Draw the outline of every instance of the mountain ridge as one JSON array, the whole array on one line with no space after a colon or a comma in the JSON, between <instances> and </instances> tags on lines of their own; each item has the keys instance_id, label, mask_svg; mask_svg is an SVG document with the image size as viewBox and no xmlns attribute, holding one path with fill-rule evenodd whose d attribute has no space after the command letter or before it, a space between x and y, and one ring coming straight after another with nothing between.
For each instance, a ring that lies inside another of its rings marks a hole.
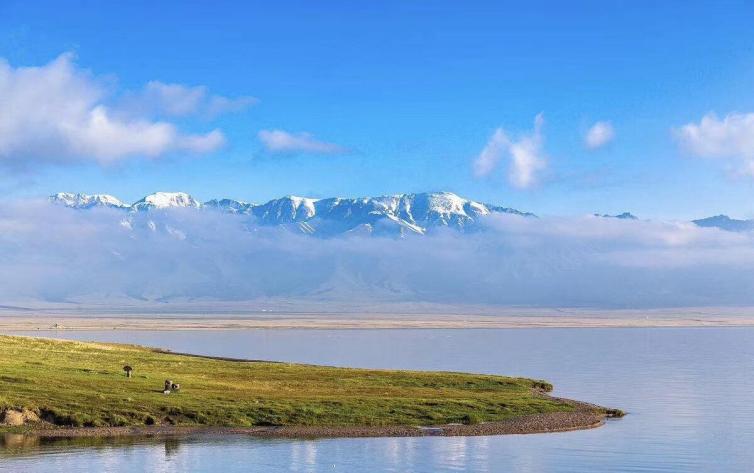
<instances>
[{"instance_id":1,"label":"mountain ridge","mask_svg":"<svg viewBox=\"0 0 754 473\"><path fill-rule=\"evenodd\" d=\"M308 234L353 234L357 233L376 234L410 233L423 234L440 227L447 227L462 231L474 229L481 220L492 214L510 214L525 217L537 217L533 213L464 198L450 192L434 192L412 193L351 198L334 197L324 198L313 198L289 195L262 203L256 203L228 198L216 199L201 202L184 192L156 192L129 204L109 194L60 193L49 196L51 202L70 208L85 210L96 208L109 208L131 213L158 212L177 208L216 211L230 214L254 217L259 224L284 226ZM690 221L697 226L733 232L754 231L754 220L733 219L726 215L718 215ZM614 215L594 213L596 217L633 221L639 219L629 212Z\"/></svg>"},{"instance_id":2,"label":"mountain ridge","mask_svg":"<svg viewBox=\"0 0 754 473\"><path fill-rule=\"evenodd\" d=\"M691 221L697 226L710 228L711 227L733 232L741 232L754 230L754 220L746 220L734 219L726 215L722 214L718 215Z\"/></svg>"},{"instance_id":3,"label":"mountain ridge","mask_svg":"<svg viewBox=\"0 0 754 473\"><path fill-rule=\"evenodd\" d=\"M206 210L253 217L259 224L285 226L307 234L331 235L348 233L385 234L424 234L436 228L447 227L462 231L473 230L483 218L493 214L511 214L526 217L537 217L533 214L502 206L474 201L449 192L433 192L386 195L374 197L343 198L337 197L319 199L290 195L258 204L227 198L210 200L203 203L182 192L155 192L129 205L112 196L105 194L58 193L48 197L51 202L76 209L108 208L125 211L130 214L151 213L174 209ZM150 228L155 224L150 219Z\"/></svg>"}]
</instances>

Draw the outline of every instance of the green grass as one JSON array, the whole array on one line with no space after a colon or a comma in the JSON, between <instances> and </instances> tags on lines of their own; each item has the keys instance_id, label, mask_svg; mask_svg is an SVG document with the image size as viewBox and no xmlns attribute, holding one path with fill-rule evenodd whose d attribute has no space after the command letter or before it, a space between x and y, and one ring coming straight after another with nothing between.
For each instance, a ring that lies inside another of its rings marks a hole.
<instances>
[{"instance_id":1,"label":"green grass","mask_svg":"<svg viewBox=\"0 0 754 473\"><path fill-rule=\"evenodd\" d=\"M424 425L494 421L527 414L572 410L567 403L534 394L534 389L551 390L549 383L522 378L456 373L350 369L286 363L228 361L165 353L138 346L74 342L18 337L0 336L0 409L31 409L55 424L73 426L107 426L167 424L227 426L293 425L304 426L357 426ZM181 391L165 396L162 391L165 378L181 384ZM127 378L122 370L125 364L135 368L131 379Z\"/></svg>"}]
</instances>

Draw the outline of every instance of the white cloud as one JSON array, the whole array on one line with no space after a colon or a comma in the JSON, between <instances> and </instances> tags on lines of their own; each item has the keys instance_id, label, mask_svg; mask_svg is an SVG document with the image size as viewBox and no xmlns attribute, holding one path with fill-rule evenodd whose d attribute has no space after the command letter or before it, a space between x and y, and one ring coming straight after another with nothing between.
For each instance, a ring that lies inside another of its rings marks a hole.
<instances>
[{"instance_id":1,"label":"white cloud","mask_svg":"<svg viewBox=\"0 0 754 473\"><path fill-rule=\"evenodd\" d=\"M197 153L209 153L222 147L225 143L225 138L223 133L220 130L216 129L203 135L189 135L182 138L181 142L177 144L177 148Z\"/></svg>"},{"instance_id":2,"label":"white cloud","mask_svg":"<svg viewBox=\"0 0 754 473\"><path fill-rule=\"evenodd\" d=\"M187 134L180 132L172 122L150 120L143 116L127 116L107 104L108 94L102 83L90 73L77 67L71 54L63 54L48 64L38 67L13 67L0 58L0 102L3 108L0 118L0 163L28 166L36 162L93 162L108 164L132 157L157 157L170 152L182 151L202 153L213 151L224 144L224 136L218 129L205 134ZM176 111L191 106L191 99L184 97L182 101L175 101Z\"/></svg>"},{"instance_id":3,"label":"white cloud","mask_svg":"<svg viewBox=\"0 0 754 473\"><path fill-rule=\"evenodd\" d=\"M161 116L176 117L199 115L212 118L225 113L241 111L256 103L257 99L250 97L229 98L222 96L210 94L205 86L187 86L182 84L168 83L157 81L149 81L141 92L134 94L128 94L123 101L122 107L131 113L150 114Z\"/></svg>"},{"instance_id":4,"label":"white cloud","mask_svg":"<svg viewBox=\"0 0 754 473\"><path fill-rule=\"evenodd\" d=\"M503 129L499 128L492 134L484 148L478 156L473 165L474 169L474 173L476 177L486 177L494 171L500 161L504 156L510 145L510 140Z\"/></svg>"},{"instance_id":5,"label":"white cloud","mask_svg":"<svg viewBox=\"0 0 754 473\"><path fill-rule=\"evenodd\" d=\"M734 162L737 173L747 175L754 176L754 113L732 113L727 115L721 120L712 112L703 117L699 123L689 123L674 131L675 136L679 143L686 151L695 156L704 158L725 159Z\"/></svg>"},{"instance_id":6,"label":"white cloud","mask_svg":"<svg viewBox=\"0 0 754 473\"><path fill-rule=\"evenodd\" d=\"M258 103L258 99L249 96L244 97L230 98L217 95L209 96L206 106L206 113L211 117L227 113L231 113L241 111L252 105Z\"/></svg>"},{"instance_id":7,"label":"white cloud","mask_svg":"<svg viewBox=\"0 0 754 473\"><path fill-rule=\"evenodd\" d=\"M263 130L258 133L258 137L267 151L275 153L295 153L299 152L321 154L336 154L345 152L347 149L336 144L317 140L309 133L304 132L293 133L282 130Z\"/></svg>"},{"instance_id":8,"label":"white cloud","mask_svg":"<svg viewBox=\"0 0 754 473\"><path fill-rule=\"evenodd\" d=\"M595 150L604 146L612 141L615 137L615 132L611 123L606 121L598 121L588 130L584 138L584 143L587 148L591 150Z\"/></svg>"},{"instance_id":9,"label":"white cloud","mask_svg":"<svg viewBox=\"0 0 754 473\"><path fill-rule=\"evenodd\" d=\"M523 135L517 140L511 140L502 128L497 128L488 141L485 147L473 162L474 174L478 177L485 177L492 173L506 155L510 156L510 163L508 169L508 180L515 187L524 189L533 186L538 180L538 174L547 167L547 161L542 148L543 144L542 127L545 122L541 113L535 117L533 134Z\"/></svg>"},{"instance_id":10,"label":"white cloud","mask_svg":"<svg viewBox=\"0 0 754 473\"><path fill-rule=\"evenodd\" d=\"M143 94L143 100L162 111L167 115L180 116L188 115L196 112L207 94L206 88L201 86L191 87L179 84L168 84L157 81L151 81L146 84Z\"/></svg>"}]
</instances>

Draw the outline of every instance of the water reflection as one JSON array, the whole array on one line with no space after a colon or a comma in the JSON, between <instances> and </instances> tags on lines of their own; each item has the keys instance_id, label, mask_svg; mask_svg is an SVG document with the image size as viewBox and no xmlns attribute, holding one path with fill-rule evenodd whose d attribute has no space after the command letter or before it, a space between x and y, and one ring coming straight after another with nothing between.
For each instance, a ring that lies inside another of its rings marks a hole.
<instances>
[{"instance_id":1,"label":"water reflection","mask_svg":"<svg viewBox=\"0 0 754 473\"><path fill-rule=\"evenodd\" d=\"M180 442L179 438L165 438L164 444L165 458L168 459L175 456L179 452Z\"/></svg>"},{"instance_id":2,"label":"water reflection","mask_svg":"<svg viewBox=\"0 0 754 473\"><path fill-rule=\"evenodd\" d=\"M164 445L164 455L165 459L175 456L180 450L181 442L195 442L199 439L188 436L179 437L175 436L154 437L150 436L142 437L81 437L75 438L43 437L35 435L16 433L5 433L0 436L0 458L6 457L25 456L43 453L52 453L58 451L92 450L113 448L126 449L147 445ZM207 442L205 437L201 442Z\"/></svg>"},{"instance_id":3,"label":"water reflection","mask_svg":"<svg viewBox=\"0 0 754 473\"><path fill-rule=\"evenodd\" d=\"M5 456L32 451L38 450L40 445L40 438L36 436L30 436L21 434L7 433L0 437L0 456Z\"/></svg>"}]
</instances>

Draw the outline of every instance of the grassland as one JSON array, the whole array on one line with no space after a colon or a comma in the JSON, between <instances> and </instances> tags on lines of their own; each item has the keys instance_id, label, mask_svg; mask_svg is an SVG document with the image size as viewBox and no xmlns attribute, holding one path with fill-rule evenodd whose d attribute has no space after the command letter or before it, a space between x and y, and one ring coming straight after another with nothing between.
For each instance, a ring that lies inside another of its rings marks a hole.
<instances>
[{"instance_id":1,"label":"grassland","mask_svg":"<svg viewBox=\"0 0 754 473\"><path fill-rule=\"evenodd\" d=\"M0 413L27 411L39 417L41 421L4 430L153 426L252 428L279 426L302 429L345 428L385 428L393 426L425 426L451 424L486 425L518 419L545 419L549 414L573 417L574 411L588 415L582 423L595 423L613 412L602 408L551 397L543 393L552 390L548 383L531 379L457 373L350 369L286 363L226 360L168 353L140 346L74 342L35 338L0 336ZM167 395L163 392L165 378L181 384L181 390ZM133 367L132 377L128 379L122 369L125 364Z\"/></svg>"}]
</instances>

